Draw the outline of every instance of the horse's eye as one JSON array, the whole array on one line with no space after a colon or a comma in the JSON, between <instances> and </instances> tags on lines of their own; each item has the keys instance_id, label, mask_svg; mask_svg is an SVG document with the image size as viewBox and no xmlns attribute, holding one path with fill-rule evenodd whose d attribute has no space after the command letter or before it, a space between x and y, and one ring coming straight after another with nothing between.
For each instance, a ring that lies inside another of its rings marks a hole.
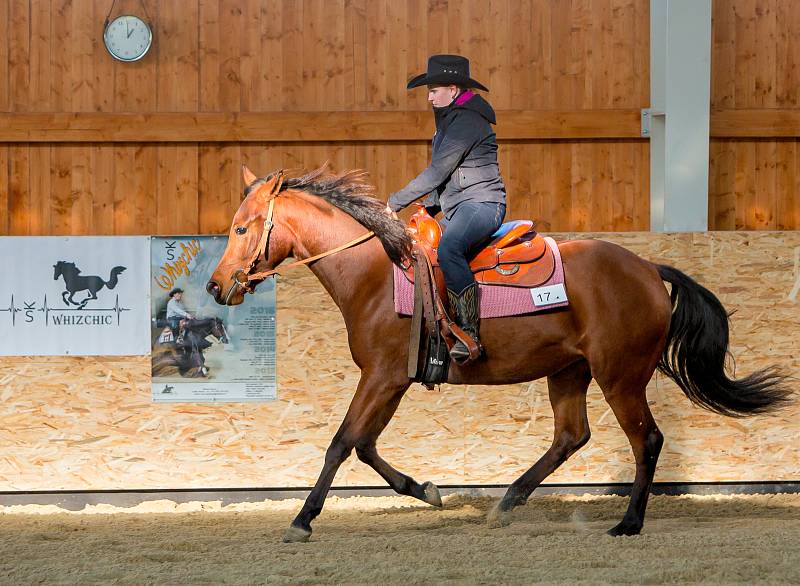
<instances>
[{"instance_id":1,"label":"horse's eye","mask_svg":"<svg viewBox=\"0 0 800 586\"><path fill-rule=\"evenodd\" d=\"M246 233L247 229L245 226L240 226L235 229L235 233L238 235L242 235Z\"/></svg>"}]
</instances>

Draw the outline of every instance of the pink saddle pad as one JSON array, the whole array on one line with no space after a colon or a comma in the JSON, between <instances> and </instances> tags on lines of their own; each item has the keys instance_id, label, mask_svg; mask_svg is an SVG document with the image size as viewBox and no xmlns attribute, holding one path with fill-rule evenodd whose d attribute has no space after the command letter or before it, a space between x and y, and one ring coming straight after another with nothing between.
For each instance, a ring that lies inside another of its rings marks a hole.
<instances>
[{"instance_id":1,"label":"pink saddle pad","mask_svg":"<svg viewBox=\"0 0 800 586\"><path fill-rule=\"evenodd\" d=\"M529 288L479 284L480 314L482 318L494 318L539 312L558 307L563 307L569 304L566 293L562 260L556 242L550 237L545 237L545 241L554 253L555 267L553 274L548 281L533 289ZM394 297L395 311L402 315L412 315L413 311L414 291L413 284L399 267L394 264ZM543 305L544 293L555 291L554 298L563 300ZM538 294L540 305L534 304L534 298ZM558 294L559 289L557 285L563 286Z\"/></svg>"}]
</instances>

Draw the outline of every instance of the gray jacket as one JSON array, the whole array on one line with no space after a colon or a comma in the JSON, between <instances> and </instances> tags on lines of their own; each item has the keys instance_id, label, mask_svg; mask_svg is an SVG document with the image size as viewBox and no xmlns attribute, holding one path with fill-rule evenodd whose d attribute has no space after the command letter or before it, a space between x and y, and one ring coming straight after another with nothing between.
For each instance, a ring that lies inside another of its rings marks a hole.
<instances>
[{"instance_id":1,"label":"gray jacket","mask_svg":"<svg viewBox=\"0 0 800 586\"><path fill-rule=\"evenodd\" d=\"M505 203L505 187L499 173L496 136L491 125L496 123L495 114L490 104L480 96L470 92L461 96L448 107L434 109L437 129L433 139L432 159L430 166L399 191L390 196L387 205L396 212L424 195L431 194L423 203L433 214L443 210L445 217L450 218L459 204L466 201Z\"/></svg>"}]
</instances>

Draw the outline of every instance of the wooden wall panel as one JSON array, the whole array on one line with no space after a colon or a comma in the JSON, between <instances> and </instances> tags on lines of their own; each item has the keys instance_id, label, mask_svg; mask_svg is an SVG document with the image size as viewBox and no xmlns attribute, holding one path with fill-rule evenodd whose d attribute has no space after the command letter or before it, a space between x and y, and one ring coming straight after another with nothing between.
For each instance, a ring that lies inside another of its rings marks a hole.
<instances>
[{"instance_id":1,"label":"wooden wall panel","mask_svg":"<svg viewBox=\"0 0 800 586\"><path fill-rule=\"evenodd\" d=\"M20 143L8 148L10 178L0 178L10 188L6 208L13 219L5 226L6 234L63 234L224 233L241 199L240 166L244 162L260 175L277 168L310 169L328 162L333 170L364 168L370 171L379 198L385 199L428 163L428 143L374 144L347 143L219 144L212 143L148 144L122 144L86 143L67 148L46 143ZM649 221L647 146L637 141L586 141L577 143L540 141L535 143L508 143L500 145L501 161L509 193L508 218L535 218L541 231L558 230L558 226L571 225L576 229L621 230L645 230Z\"/></svg>"},{"instance_id":2,"label":"wooden wall panel","mask_svg":"<svg viewBox=\"0 0 800 586\"><path fill-rule=\"evenodd\" d=\"M7 79L9 96L8 101L9 110L16 111L27 111L29 107L29 83L30 67L29 54L31 42L30 35L30 8L28 0L10 0L8 4L9 26L9 34L2 42L7 43L8 65Z\"/></svg>"},{"instance_id":3,"label":"wooden wall panel","mask_svg":"<svg viewBox=\"0 0 800 586\"><path fill-rule=\"evenodd\" d=\"M9 215L9 229L13 232L27 233L29 229L30 205L30 192L29 173L30 169L29 158L29 144L14 144L9 149L8 211Z\"/></svg>"},{"instance_id":4,"label":"wooden wall panel","mask_svg":"<svg viewBox=\"0 0 800 586\"><path fill-rule=\"evenodd\" d=\"M70 214L68 220L71 233L78 235L85 235L94 233L93 224L93 213L90 172L91 152L91 146L79 145L69 149L71 157L70 176L70 183L71 205L69 210Z\"/></svg>"},{"instance_id":5,"label":"wooden wall panel","mask_svg":"<svg viewBox=\"0 0 800 586\"><path fill-rule=\"evenodd\" d=\"M114 198L116 185L114 164L115 160L113 146L102 144L92 144L91 149L91 193L90 197L92 204L92 234L112 234L114 227Z\"/></svg>"},{"instance_id":6,"label":"wooden wall panel","mask_svg":"<svg viewBox=\"0 0 800 586\"><path fill-rule=\"evenodd\" d=\"M198 7L196 3L186 2L160 2L158 6L158 26L155 33L158 37L156 46L158 65L156 86L158 111L189 112L196 111L198 100Z\"/></svg>"},{"instance_id":7,"label":"wooden wall panel","mask_svg":"<svg viewBox=\"0 0 800 586\"><path fill-rule=\"evenodd\" d=\"M712 138L709 177L709 225L714 230L776 230L799 229L800 193L794 180L798 172L796 154L800 132L800 3L784 0L718 0L713 3L712 57Z\"/></svg>"},{"instance_id":8,"label":"wooden wall panel","mask_svg":"<svg viewBox=\"0 0 800 586\"><path fill-rule=\"evenodd\" d=\"M0 99L1 111L116 111L249 111L428 110L424 90L408 92L404 86L407 79L423 70L429 53L458 51L472 57L473 76L489 85L496 107L505 110L621 108L646 106L650 96L647 66L649 10L647 0L489 1L407 0L403 2L352 0L194 0L182 3L147 0L146 6L155 26L154 49L137 63L117 63L108 56L102 42L102 24L108 5L100 0L45 0L31 4L26 0L9 0L0 19L0 29L7 32L0 42L0 69L11 85L9 98ZM791 47L796 33L781 28L780 20L773 28L776 42ZM766 64L791 61L797 53L774 51ZM786 86L772 87L770 95L796 100Z\"/></svg>"},{"instance_id":9,"label":"wooden wall panel","mask_svg":"<svg viewBox=\"0 0 800 586\"><path fill-rule=\"evenodd\" d=\"M51 25L53 6L50 2L31 3L31 34L29 87L31 111L45 112L53 110L52 94L53 70L52 58L54 38L51 34Z\"/></svg>"},{"instance_id":10,"label":"wooden wall panel","mask_svg":"<svg viewBox=\"0 0 800 586\"><path fill-rule=\"evenodd\" d=\"M33 113L55 117L31 119L34 129L56 128L58 115L77 113L86 117L71 121L80 128L95 113L108 115L106 133L54 136L26 150L30 156L14 161L17 176L25 165L49 166L23 172L48 192L30 193L24 221L16 198L9 199L10 176L0 185L17 218L2 233L128 233L148 227L156 232L224 230L239 198L237 169L245 155L265 164L254 165L260 174L272 170L271 161L305 168L329 159L336 170L364 165L384 198L427 166L428 132L401 140L376 132L369 144L314 142L297 145L266 141L257 125L247 138L264 147L264 155L229 134L214 135L214 130L186 142L186 126L169 127L162 119L147 118L141 127L113 115L319 112L316 119L305 116L298 124L316 132L327 112L419 113L426 126L430 124L425 90L406 91L407 78L424 70L429 53L458 51L472 58L473 76L490 86L489 98L502 114L500 158L508 186L510 217L533 215L548 229L646 229L646 195L647 143L601 130L616 115L635 125L633 113L648 103L648 0L465 0L375 0L194 0L183 2L145 1L154 25L154 46L144 60L122 64L109 58L102 43L102 23L109 5L105 1L9 0L0 14L0 66L0 111L11 113L11 127ZM129 144L115 142L126 133L141 133ZM620 186L626 194L621 200L609 200ZM355 118L340 121L346 128L358 128ZM572 138L571 128L584 133L582 140ZM7 144L29 138L6 136ZM170 144L169 132L182 146Z\"/></svg>"},{"instance_id":11,"label":"wooden wall panel","mask_svg":"<svg viewBox=\"0 0 800 586\"><path fill-rule=\"evenodd\" d=\"M9 191L8 187L9 183L8 170L9 172L9 146L4 144L0 144L0 234L10 234L9 210L10 212Z\"/></svg>"},{"instance_id":12,"label":"wooden wall panel","mask_svg":"<svg viewBox=\"0 0 800 586\"><path fill-rule=\"evenodd\" d=\"M31 207L31 216L29 220L29 235L51 235L52 216L51 209L52 201L51 193L53 147L48 144L30 144L30 179ZM102 167L93 166L93 178L102 177Z\"/></svg>"},{"instance_id":13,"label":"wooden wall panel","mask_svg":"<svg viewBox=\"0 0 800 586\"><path fill-rule=\"evenodd\" d=\"M10 46L9 42L0 41L0 112L10 110L10 89L9 66L9 50ZM9 39L10 19L10 3L5 3L0 6L0 39Z\"/></svg>"}]
</instances>

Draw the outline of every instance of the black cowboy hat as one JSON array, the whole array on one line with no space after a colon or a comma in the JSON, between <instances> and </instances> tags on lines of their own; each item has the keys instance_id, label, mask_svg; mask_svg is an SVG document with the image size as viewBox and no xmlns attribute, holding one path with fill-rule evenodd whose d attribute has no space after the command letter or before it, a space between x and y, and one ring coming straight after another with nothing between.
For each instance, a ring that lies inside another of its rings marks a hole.
<instances>
[{"instance_id":1,"label":"black cowboy hat","mask_svg":"<svg viewBox=\"0 0 800 586\"><path fill-rule=\"evenodd\" d=\"M184 292L184 290L180 288L173 288L169 293L169 297L172 298L175 294Z\"/></svg>"},{"instance_id":2,"label":"black cowboy hat","mask_svg":"<svg viewBox=\"0 0 800 586\"><path fill-rule=\"evenodd\" d=\"M467 88L475 88L485 91L490 91L486 87L470 77L469 62L467 58L457 55L432 55L428 61L427 72L416 76L408 82L407 87L409 89L426 85L455 85Z\"/></svg>"}]
</instances>

